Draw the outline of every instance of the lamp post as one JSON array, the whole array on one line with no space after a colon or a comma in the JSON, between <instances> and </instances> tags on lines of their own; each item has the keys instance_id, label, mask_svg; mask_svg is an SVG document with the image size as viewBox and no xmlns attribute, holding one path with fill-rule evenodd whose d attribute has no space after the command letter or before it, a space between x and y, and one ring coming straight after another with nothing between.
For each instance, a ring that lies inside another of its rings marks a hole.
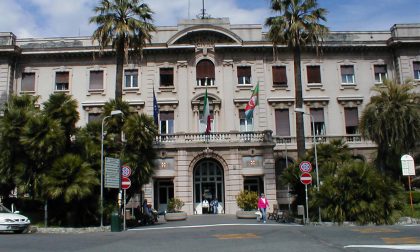
<instances>
[{"instance_id":1,"label":"lamp post","mask_svg":"<svg viewBox=\"0 0 420 252\"><path fill-rule=\"evenodd\" d=\"M313 115L309 114L311 113L306 113L303 108L296 108L294 109L295 113L303 113L301 114L310 116L312 124L313 134L314 151L315 157L315 166L316 174L317 188L318 193L320 189L319 177L318 166L317 152L317 148L315 132L315 125ZM321 220L321 209L320 206L318 210L319 216L319 222L323 222Z\"/></svg>"},{"instance_id":2,"label":"lamp post","mask_svg":"<svg viewBox=\"0 0 420 252\"><path fill-rule=\"evenodd\" d=\"M104 180L104 175L103 177L104 169L103 157L104 149L104 143L103 145L104 137L104 124L106 119L111 117L115 115L118 115L124 113L120 110L113 110L109 116L105 116L102 120L101 129L101 180L100 199L100 226L103 227L103 190L104 184L103 186Z\"/></svg>"}]
</instances>

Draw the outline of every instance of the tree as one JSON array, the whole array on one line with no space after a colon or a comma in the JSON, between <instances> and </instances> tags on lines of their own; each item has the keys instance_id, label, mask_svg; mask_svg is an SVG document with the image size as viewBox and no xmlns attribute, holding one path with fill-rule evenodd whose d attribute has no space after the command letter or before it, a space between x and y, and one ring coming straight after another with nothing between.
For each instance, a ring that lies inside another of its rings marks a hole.
<instances>
[{"instance_id":1,"label":"tree","mask_svg":"<svg viewBox=\"0 0 420 252\"><path fill-rule=\"evenodd\" d=\"M318 8L317 0L271 0L270 6L273 11L280 14L277 16L267 18L265 25L270 27L267 37L273 42L274 47L280 44L287 44L289 48L293 51L294 61L295 100L295 107L302 108L303 102L302 91L301 68L301 47L307 45L314 45L318 50L318 46L322 44L323 38L328 34L328 28L319 22L326 21L325 16L327 12L324 8ZM305 143L303 117L303 113L296 113L296 127L297 141L298 157L302 159L305 154Z\"/></svg>"},{"instance_id":2,"label":"tree","mask_svg":"<svg viewBox=\"0 0 420 252\"><path fill-rule=\"evenodd\" d=\"M341 224L345 221L353 221L359 224L367 224L371 223L380 224L390 224L394 223L403 207L405 203L405 199L402 187L377 171L376 168L366 163L354 161L349 161L342 164L337 170L337 172L326 177L323 184L320 188L319 192L313 191L315 198L315 205L322 207L324 217Z\"/></svg>"},{"instance_id":3,"label":"tree","mask_svg":"<svg viewBox=\"0 0 420 252\"><path fill-rule=\"evenodd\" d=\"M372 89L379 94L371 97L370 101L363 111L360 124L360 129L363 136L374 141L378 145L377 160L378 164L382 171L387 171L397 177L400 173L400 156L414 150L420 138L420 97L419 93L413 92L413 86L409 84L403 84L401 85L389 80L385 80L383 85L376 86Z\"/></svg>"},{"instance_id":4,"label":"tree","mask_svg":"<svg viewBox=\"0 0 420 252\"><path fill-rule=\"evenodd\" d=\"M30 96L28 95L18 96L12 95L4 107L4 113L2 117L0 117L0 192L2 197L7 198L12 190L17 186L17 174L18 170L22 170L25 164L29 163L28 158L25 154L24 146L20 143L20 138L23 132L23 129L29 119L38 112L38 110L35 105L38 98L37 96Z\"/></svg>"},{"instance_id":5,"label":"tree","mask_svg":"<svg viewBox=\"0 0 420 252\"><path fill-rule=\"evenodd\" d=\"M133 171L131 176L132 184L128 192L130 198L134 193L139 191L144 184L148 183L154 172L155 166L153 162L156 157L156 152L153 146L154 140L158 133L153 117L143 114L135 114L128 117L124 125L123 130L125 135L126 141L123 152L123 160L127 162Z\"/></svg>"},{"instance_id":6,"label":"tree","mask_svg":"<svg viewBox=\"0 0 420 252\"><path fill-rule=\"evenodd\" d=\"M137 52L141 53L147 42L151 42L151 32L155 31L155 27L152 23L152 11L148 5L139 0L101 0L98 6L93 9L97 15L90 18L90 23L95 23L98 27L93 34L93 39L98 40L101 52L112 42L112 48L116 50L116 80L115 99L120 100L122 99L123 65L125 60L128 60L128 55L129 49L133 49Z\"/></svg>"},{"instance_id":7,"label":"tree","mask_svg":"<svg viewBox=\"0 0 420 252\"><path fill-rule=\"evenodd\" d=\"M59 121L61 126L64 131L66 139L66 147L69 148L71 143L71 137L75 134L76 130L76 124L79 119L79 114L77 109L78 107L77 101L70 96L64 93L55 93L50 95L49 99L44 103L43 111L51 118Z\"/></svg>"}]
</instances>

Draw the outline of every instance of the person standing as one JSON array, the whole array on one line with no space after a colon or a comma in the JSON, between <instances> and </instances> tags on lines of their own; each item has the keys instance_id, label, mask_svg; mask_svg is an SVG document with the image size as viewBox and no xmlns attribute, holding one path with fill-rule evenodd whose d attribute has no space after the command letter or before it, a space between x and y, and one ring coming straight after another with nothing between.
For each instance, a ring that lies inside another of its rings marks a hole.
<instances>
[{"instance_id":1,"label":"person standing","mask_svg":"<svg viewBox=\"0 0 420 252\"><path fill-rule=\"evenodd\" d=\"M217 214L218 212L218 205L219 203L217 197L215 197L213 201L212 200L211 205L213 209L213 214Z\"/></svg>"},{"instance_id":2,"label":"person standing","mask_svg":"<svg viewBox=\"0 0 420 252\"><path fill-rule=\"evenodd\" d=\"M261 193L261 195L258 201L258 207L260 210L262 214L263 223L266 223L266 211L269 206L269 203L267 198L266 200L264 193Z\"/></svg>"}]
</instances>

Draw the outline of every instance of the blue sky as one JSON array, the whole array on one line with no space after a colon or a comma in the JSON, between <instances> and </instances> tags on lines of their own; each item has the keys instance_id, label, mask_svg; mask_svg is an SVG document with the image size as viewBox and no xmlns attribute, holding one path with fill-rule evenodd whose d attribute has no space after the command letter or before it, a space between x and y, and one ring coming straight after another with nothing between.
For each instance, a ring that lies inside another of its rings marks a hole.
<instances>
[{"instance_id":1,"label":"blue sky","mask_svg":"<svg viewBox=\"0 0 420 252\"><path fill-rule=\"evenodd\" d=\"M88 24L88 19L93 15L92 8L98 0L0 0L0 31L15 33L19 37L40 37L87 36L91 34L95 27ZM327 26L333 31L364 31L389 30L392 25L398 23L420 23L420 0L318 0L320 6L328 9ZM206 10L213 17L229 17L231 22L237 24L263 24L266 17L272 15L269 8L269 0L206 0ZM199 13L202 6L202 0L144 0L154 11L155 24L159 26L172 26L177 24L178 20L188 18L193 18Z\"/></svg>"}]
</instances>

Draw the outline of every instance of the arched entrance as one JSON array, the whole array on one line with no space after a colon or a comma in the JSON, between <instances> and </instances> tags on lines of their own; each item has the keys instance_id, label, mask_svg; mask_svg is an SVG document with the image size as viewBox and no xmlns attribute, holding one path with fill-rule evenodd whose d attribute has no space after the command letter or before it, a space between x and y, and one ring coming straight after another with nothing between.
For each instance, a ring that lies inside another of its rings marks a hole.
<instances>
[{"instance_id":1,"label":"arched entrance","mask_svg":"<svg viewBox=\"0 0 420 252\"><path fill-rule=\"evenodd\" d=\"M210 158L206 158L199 161L195 166L193 171L194 191L193 193L194 197L194 205L195 213L199 214L203 213L207 213L210 209L205 207L203 209L203 201L207 200L209 204L216 196L219 202L218 213L222 212L224 208L224 180L223 169L219 162Z\"/></svg>"}]
</instances>

